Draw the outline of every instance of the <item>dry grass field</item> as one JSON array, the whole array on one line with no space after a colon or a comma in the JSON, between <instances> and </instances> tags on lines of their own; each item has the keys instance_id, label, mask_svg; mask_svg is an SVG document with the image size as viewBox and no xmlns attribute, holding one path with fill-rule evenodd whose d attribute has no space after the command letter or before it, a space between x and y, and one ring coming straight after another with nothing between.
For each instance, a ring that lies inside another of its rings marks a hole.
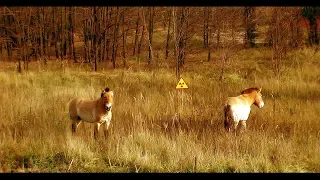
<instances>
[{"instance_id":1,"label":"dry grass field","mask_svg":"<svg viewBox=\"0 0 320 180\"><path fill-rule=\"evenodd\" d=\"M320 172L320 53L314 53L313 49L296 50L280 62L280 74L275 75L270 56L271 52L266 48L254 49L237 51L227 62L223 80L219 80L222 65L218 51L210 62L206 62L206 53L189 54L181 75L189 87L181 92L175 89L179 79L175 76L174 59L165 60L161 53L153 64L147 65L145 60L139 60L133 57L128 58L129 68L112 68L111 63L100 63L98 72L93 72L93 64L65 62L62 69L61 63L53 60L46 64L31 62L28 70L18 74L16 68L17 64L13 62L0 62L0 172ZM101 138L94 141L92 124L80 125L76 136L71 137L71 123L67 107L69 101L76 97L98 98L104 87L110 87L115 93L110 133L107 139ZM243 134L236 136L226 133L223 127L223 104L226 97L238 95L242 89L261 86L265 105L261 110L253 105L247 125L247 131Z\"/></svg>"}]
</instances>

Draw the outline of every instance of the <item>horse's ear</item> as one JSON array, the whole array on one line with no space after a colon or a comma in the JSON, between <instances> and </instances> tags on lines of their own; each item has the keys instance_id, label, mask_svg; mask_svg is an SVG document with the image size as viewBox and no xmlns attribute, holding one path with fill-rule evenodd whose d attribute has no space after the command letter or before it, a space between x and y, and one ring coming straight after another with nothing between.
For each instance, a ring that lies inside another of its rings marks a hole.
<instances>
[{"instance_id":1,"label":"horse's ear","mask_svg":"<svg viewBox=\"0 0 320 180\"><path fill-rule=\"evenodd\" d=\"M262 88L263 87L260 87L259 92L261 92Z\"/></svg>"},{"instance_id":2,"label":"horse's ear","mask_svg":"<svg viewBox=\"0 0 320 180\"><path fill-rule=\"evenodd\" d=\"M105 93L105 89L102 89L101 96L102 98L104 93Z\"/></svg>"},{"instance_id":3,"label":"horse's ear","mask_svg":"<svg viewBox=\"0 0 320 180\"><path fill-rule=\"evenodd\" d=\"M114 96L114 91L111 91L112 96Z\"/></svg>"}]
</instances>

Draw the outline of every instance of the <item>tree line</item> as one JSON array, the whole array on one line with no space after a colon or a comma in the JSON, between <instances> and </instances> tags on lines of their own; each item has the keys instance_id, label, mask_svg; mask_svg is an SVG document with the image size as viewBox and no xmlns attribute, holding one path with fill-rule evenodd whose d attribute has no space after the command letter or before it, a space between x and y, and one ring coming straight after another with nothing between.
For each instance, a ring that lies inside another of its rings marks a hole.
<instances>
[{"instance_id":1,"label":"tree line","mask_svg":"<svg viewBox=\"0 0 320 180\"><path fill-rule=\"evenodd\" d=\"M119 7L97 6L83 7L79 6L57 7L26 7L0 7L0 54L1 60L18 60L19 68L28 68L28 63L31 58L45 62L50 59L55 58L62 60L70 59L76 62L86 62L94 64L94 70L98 71L98 62L111 61L115 69L119 63L126 67L127 56L141 56L147 51L147 63L153 62L156 52L161 51L166 59L174 59L177 64L177 76L180 72L179 68L184 64L187 54L201 49L208 53L207 60L210 62L212 51L239 48L253 48L261 45L271 47L273 52L272 57L275 61L281 60L286 54L290 50L307 46L315 46L319 45L318 25L317 18L320 14L319 7L205 7L176 7L172 6L164 7ZM159 29L162 31L164 42L160 45L154 42L154 32ZM196 36L201 37L202 45L196 46L190 40ZM20 67L22 60L25 67ZM225 60L229 59L226 53Z\"/></svg>"}]
</instances>

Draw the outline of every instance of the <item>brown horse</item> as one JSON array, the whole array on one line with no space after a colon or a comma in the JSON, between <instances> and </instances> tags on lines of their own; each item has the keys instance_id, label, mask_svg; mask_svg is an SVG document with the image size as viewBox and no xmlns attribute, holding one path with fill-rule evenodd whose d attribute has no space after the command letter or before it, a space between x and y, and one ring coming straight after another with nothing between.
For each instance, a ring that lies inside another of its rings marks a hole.
<instances>
[{"instance_id":1,"label":"brown horse","mask_svg":"<svg viewBox=\"0 0 320 180\"><path fill-rule=\"evenodd\" d=\"M107 132L109 127L112 116L112 111L111 113L113 103L113 99L114 93L108 88L106 88L102 90L101 97L97 100L91 100L80 98L76 98L70 101L69 106L69 111L72 122L72 133L75 134L77 128L82 121L82 120L87 122L90 123L94 123L94 137L97 138L100 126L100 125L104 125L104 135L107 136Z\"/></svg>"},{"instance_id":2,"label":"brown horse","mask_svg":"<svg viewBox=\"0 0 320 180\"><path fill-rule=\"evenodd\" d=\"M234 97L228 97L225 103L224 110L225 119L224 120L224 126L227 131L230 132L231 128L236 132L239 121L245 131L246 127L246 122L249 116L252 104L254 104L261 109L264 105L261 92L262 88L249 88L242 91L241 90L241 95Z\"/></svg>"}]
</instances>

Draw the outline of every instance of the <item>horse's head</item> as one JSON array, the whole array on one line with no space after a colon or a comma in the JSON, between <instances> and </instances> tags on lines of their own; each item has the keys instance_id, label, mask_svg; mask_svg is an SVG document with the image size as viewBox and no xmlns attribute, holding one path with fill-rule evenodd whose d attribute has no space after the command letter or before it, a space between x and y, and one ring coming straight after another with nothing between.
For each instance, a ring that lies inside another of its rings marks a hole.
<instances>
[{"instance_id":1,"label":"horse's head","mask_svg":"<svg viewBox=\"0 0 320 180\"><path fill-rule=\"evenodd\" d=\"M102 90L101 96L102 102L103 100L104 107L107 111L111 111L113 102L113 98L114 94L113 91L112 91L108 88L106 88Z\"/></svg>"},{"instance_id":2,"label":"horse's head","mask_svg":"<svg viewBox=\"0 0 320 180\"><path fill-rule=\"evenodd\" d=\"M257 88L256 95L254 99L255 100L254 103L257 107L262 108L264 105L264 101L263 101L261 92L262 88Z\"/></svg>"}]
</instances>

